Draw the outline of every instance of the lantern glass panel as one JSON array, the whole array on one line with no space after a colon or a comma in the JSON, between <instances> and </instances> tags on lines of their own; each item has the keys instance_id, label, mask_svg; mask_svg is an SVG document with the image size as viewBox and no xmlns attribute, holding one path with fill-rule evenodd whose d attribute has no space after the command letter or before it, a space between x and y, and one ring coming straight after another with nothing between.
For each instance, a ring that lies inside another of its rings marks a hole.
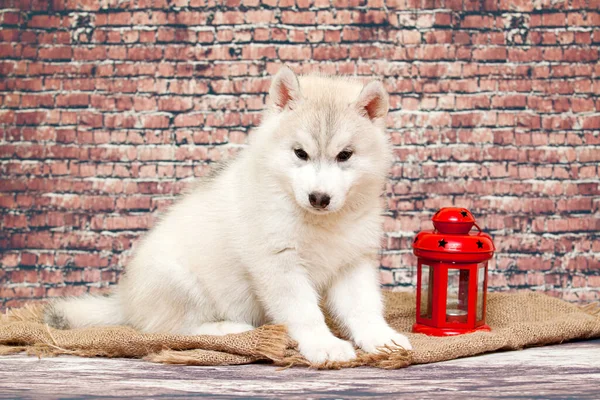
<instances>
[{"instance_id":1,"label":"lantern glass panel","mask_svg":"<svg viewBox=\"0 0 600 400\"><path fill-rule=\"evenodd\" d=\"M421 286L420 311L420 315L422 318L431 319L432 317L433 288L433 268L427 265L423 264L421 266Z\"/></svg>"},{"instance_id":2,"label":"lantern glass panel","mask_svg":"<svg viewBox=\"0 0 600 400\"><path fill-rule=\"evenodd\" d=\"M467 323L468 301L469 275L469 270L465 269L448 269L448 285L447 292L446 315L446 321L448 322Z\"/></svg>"},{"instance_id":3,"label":"lantern glass panel","mask_svg":"<svg viewBox=\"0 0 600 400\"><path fill-rule=\"evenodd\" d=\"M484 314L484 299L485 289L486 269L487 263L485 262L479 264L478 269L477 294L477 311L476 320L479 321L483 320Z\"/></svg>"}]
</instances>

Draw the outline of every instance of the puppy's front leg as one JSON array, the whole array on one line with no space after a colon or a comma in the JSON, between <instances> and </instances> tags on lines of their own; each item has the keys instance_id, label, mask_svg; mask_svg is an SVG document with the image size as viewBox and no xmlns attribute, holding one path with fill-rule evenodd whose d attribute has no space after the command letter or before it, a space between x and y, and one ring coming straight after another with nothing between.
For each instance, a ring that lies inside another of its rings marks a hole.
<instances>
[{"instance_id":1,"label":"puppy's front leg","mask_svg":"<svg viewBox=\"0 0 600 400\"><path fill-rule=\"evenodd\" d=\"M383 306L380 286L378 276L378 271L376 263L368 259L364 259L340 276L330 289L327 296L327 304L332 313L349 333L356 345L368 352L376 352L378 347L395 343L407 349L412 349L407 337L397 332L388 325L383 316Z\"/></svg>"},{"instance_id":2,"label":"puppy's front leg","mask_svg":"<svg viewBox=\"0 0 600 400\"><path fill-rule=\"evenodd\" d=\"M287 325L290 336L298 342L299 350L311 363L317 364L327 361L347 361L355 358L355 352L353 347L350 343L335 337L328 328L319 306L318 294L311 284L299 258L294 251L288 250L281 253L267 257L255 266L251 272L252 277L256 284L258 294L266 309L268 315L273 322Z\"/></svg>"}]
</instances>

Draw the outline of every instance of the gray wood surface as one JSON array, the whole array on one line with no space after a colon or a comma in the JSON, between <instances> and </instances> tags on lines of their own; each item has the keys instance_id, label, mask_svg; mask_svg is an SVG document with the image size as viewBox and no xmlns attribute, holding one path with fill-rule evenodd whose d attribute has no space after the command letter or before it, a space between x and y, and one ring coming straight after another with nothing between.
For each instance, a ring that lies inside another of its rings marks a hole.
<instances>
[{"instance_id":1,"label":"gray wood surface","mask_svg":"<svg viewBox=\"0 0 600 400\"><path fill-rule=\"evenodd\" d=\"M282 370L266 365L254 365L223 367L196 367L153 364L137 360L63 357L39 359L22 355L0 357L0 399L57 399L126 397L131 398L170 398L193 397L224 398L316 398L320 399L363 398L527 398L561 399L566 398L600 399L600 340L508 352L496 353L435 364L414 366L405 369L392 371L369 368L348 369L336 371L320 371L298 368Z\"/></svg>"}]
</instances>

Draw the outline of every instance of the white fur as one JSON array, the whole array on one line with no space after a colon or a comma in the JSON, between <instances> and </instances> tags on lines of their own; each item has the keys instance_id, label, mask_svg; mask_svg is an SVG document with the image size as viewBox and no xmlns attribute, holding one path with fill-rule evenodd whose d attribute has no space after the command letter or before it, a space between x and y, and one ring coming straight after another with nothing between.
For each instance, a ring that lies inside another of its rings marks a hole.
<instances>
[{"instance_id":1,"label":"white fur","mask_svg":"<svg viewBox=\"0 0 600 400\"><path fill-rule=\"evenodd\" d=\"M102 324L127 324L146 332L173 332L189 334L222 334L239 332L267 323L285 323L303 355L313 363L352 359L355 355L352 345L333 336L326 325L318 303L321 297L355 343L367 352L375 352L379 346L395 343L411 348L406 337L396 332L384 322L376 259L382 232L380 197L389 166L391 152L384 129L384 118L388 110L387 95L379 82L365 86L346 79L315 76L297 77L285 67L275 78L270 91L271 103L260 126L252 135L250 145L216 177L206 181L180 200L142 242L112 297L101 305L97 300L63 300L54 304L54 309L74 327ZM314 210L307 199L313 190L331 195L331 204L324 210ZM354 153L347 162L336 162L337 153L350 148ZM311 156L307 161L300 160L293 151L299 146ZM112 307L113 314L106 312L106 307Z\"/></svg>"}]
</instances>

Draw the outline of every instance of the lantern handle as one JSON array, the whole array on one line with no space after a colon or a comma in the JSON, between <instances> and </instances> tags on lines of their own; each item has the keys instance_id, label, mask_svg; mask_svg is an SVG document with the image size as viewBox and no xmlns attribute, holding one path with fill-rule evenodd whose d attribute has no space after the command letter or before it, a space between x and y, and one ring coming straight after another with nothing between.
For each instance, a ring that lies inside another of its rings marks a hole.
<instances>
[{"instance_id":1,"label":"lantern handle","mask_svg":"<svg viewBox=\"0 0 600 400\"><path fill-rule=\"evenodd\" d=\"M478 226L478 224L474 222L475 223L473 223L475 227L479 230L479 233L483 233L482 229Z\"/></svg>"}]
</instances>

